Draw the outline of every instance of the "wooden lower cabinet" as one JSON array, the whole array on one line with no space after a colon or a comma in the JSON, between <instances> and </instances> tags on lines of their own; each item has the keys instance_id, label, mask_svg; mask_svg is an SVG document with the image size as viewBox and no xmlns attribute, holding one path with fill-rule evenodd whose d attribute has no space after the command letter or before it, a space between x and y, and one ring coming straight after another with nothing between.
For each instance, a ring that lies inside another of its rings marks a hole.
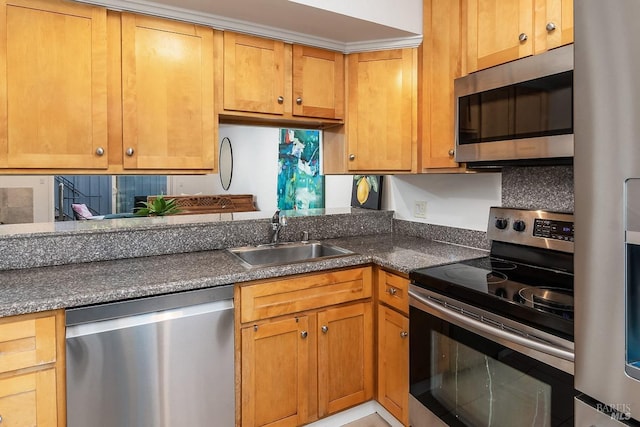
<instances>
[{"instance_id":1,"label":"wooden lower cabinet","mask_svg":"<svg viewBox=\"0 0 640 427\"><path fill-rule=\"evenodd\" d=\"M374 394L374 337L372 299L372 267L365 267L304 275L282 279L261 281L236 287L236 325L240 332L237 357L240 361L240 425L247 427L260 426L296 426L303 425L372 399Z\"/></svg>"},{"instance_id":2,"label":"wooden lower cabinet","mask_svg":"<svg viewBox=\"0 0 640 427\"><path fill-rule=\"evenodd\" d=\"M64 427L66 423L65 402L64 337L64 314L62 310L48 312L0 318L0 414L2 426Z\"/></svg>"},{"instance_id":3,"label":"wooden lower cabinet","mask_svg":"<svg viewBox=\"0 0 640 427\"><path fill-rule=\"evenodd\" d=\"M311 366L310 359L311 348L309 334L309 316L299 316L285 319L253 327L242 328L242 415L243 425L252 426L297 426L305 423L309 419L308 396Z\"/></svg>"},{"instance_id":4,"label":"wooden lower cabinet","mask_svg":"<svg viewBox=\"0 0 640 427\"><path fill-rule=\"evenodd\" d=\"M357 304L329 309L318 313L318 365L319 413L320 417L335 413L347 408L369 400L373 397L373 326L371 306L370 301Z\"/></svg>"},{"instance_id":5,"label":"wooden lower cabinet","mask_svg":"<svg viewBox=\"0 0 640 427\"><path fill-rule=\"evenodd\" d=\"M43 427L59 425L57 421L56 392L56 372L54 368L20 375L11 376L0 380L0 415L2 419L2 425L13 426L34 426Z\"/></svg>"},{"instance_id":6,"label":"wooden lower cabinet","mask_svg":"<svg viewBox=\"0 0 640 427\"><path fill-rule=\"evenodd\" d=\"M408 427L409 367L409 298L408 294L409 286L409 278L381 269L376 270L377 296L378 303L376 316L377 346L377 401L404 425Z\"/></svg>"},{"instance_id":7,"label":"wooden lower cabinet","mask_svg":"<svg viewBox=\"0 0 640 427\"><path fill-rule=\"evenodd\" d=\"M378 308L378 363L377 376L378 380L377 399L389 412L406 426L408 425L409 366L409 342L408 338L409 322L407 317L381 304Z\"/></svg>"}]
</instances>

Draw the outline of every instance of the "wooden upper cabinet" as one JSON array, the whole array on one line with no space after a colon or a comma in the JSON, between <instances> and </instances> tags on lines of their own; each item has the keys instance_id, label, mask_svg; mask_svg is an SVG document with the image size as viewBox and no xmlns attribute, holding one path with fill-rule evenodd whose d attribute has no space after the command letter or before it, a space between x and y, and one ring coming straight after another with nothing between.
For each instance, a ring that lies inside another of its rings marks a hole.
<instances>
[{"instance_id":1,"label":"wooden upper cabinet","mask_svg":"<svg viewBox=\"0 0 640 427\"><path fill-rule=\"evenodd\" d=\"M574 39L573 32L573 0L537 0L536 5L534 19L536 29L535 34L534 53L536 54L557 47L573 43Z\"/></svg>"},{"instance_id":2,"label":"wooden upper cabinet","mask_svg":"<svg viewBox=\"0 0 640 427\"><path fill-rule=\"evenodd\" d=\"M455 151L454 113L455 109L454 88L454 80L463 75L462 0L424 0L423 5L423 45L420 50L421 70L420 103L420 128L422 155L421 164L422 170L459 167L454 158Z\"/></svg>"},{"instance_id":3,"label":"wooden upper cabinet","mask_svg":"<svg viewBox=\"0 0 640 427\"><path fill-rule=\"evenodd\" d=\"M344 55L340 53L306 46L294 45L292 53L293 74L292 78L293 92L293 115L302 116L335 119L342 119L344 115Z\"/></svg>"},{"instance_id":4,"label":"wooden upper cabinet","mask_svg":"<svg viewBox=\"0 0 640 427\"><path fill-rule=\"evenodd\" d=\"M228 32L224 32L224 43L223 100L224 110L231 110L275 114L284 114L284 91L285 81L284 42Z\"/></svg>"},{"instance_id":5,"label":"wooden upper cabinet","mask_svg":"<svg viewBox=\"0 0 640 427\"><path fill-rule=\"evenodd\" d=\"M107 150L106 9L73 2L54 0L2 0L0 4L0 103L0 167L28 169L47 168L90 169L106 169L108 165L107 155L99 155Z\"/></svg>"},{"instance_id":6,"label":"wooden upper cabinet","mask_svg":"<svg viewBox=\"0 0 640 427\"><path fill-rule=\"evenodd\" d=\"M417 168L417 49L397 49L383 51L349 54L347 63L348 83L347 135L347 171L372 171L415 172Z\"/></svg>"},{"instance_id":7,"label":"wooden upper cabinet","mask_svg":"<svg viewBox=\"0 0 640 427\"><path fill-rule=\"evenodd\" d=\"M306 118L325 120L341 120L344 116L344 54L317 48L289 44L279 41L224 31L224 53L222 59L223 65L218 67L223 87L222 102L224 111L227 115L253 117L257 119L302 121Z\"/></svg>"},{"instance_id":8,"label":"wooden upper cabinet","mask_svg":"<svg viewBox=\"0 0 640 427\"><path fill-rule=\"evenodd\" d=\"M471 72L504 63L573 42L573 0L467 0L468 32L468 71Z\"/></svg>"},{"instance_id":9,"label":"wooden upper cabinet","mask_svg":"<svg viewBox=\"0 0 640 427\"><path fill-rule=\"evenodd\" d=\"M534 0L468 0L468 63L469 71L473 71L486 68L533 54L533 10Z\"/></svg>"},{"instance_id":10,"label":"wooden upper cabinet","mask_svg":"<svg viewBox=\"0 0 640 427\"><path fill-rule=\"evenodd\" d=\"M212 29L192 24L133 14L122 13L122 133L123 165L125 169L214 170L217 122L214 112L213 62L214 48L214 34Z\"/></svg>"}]
</instances>

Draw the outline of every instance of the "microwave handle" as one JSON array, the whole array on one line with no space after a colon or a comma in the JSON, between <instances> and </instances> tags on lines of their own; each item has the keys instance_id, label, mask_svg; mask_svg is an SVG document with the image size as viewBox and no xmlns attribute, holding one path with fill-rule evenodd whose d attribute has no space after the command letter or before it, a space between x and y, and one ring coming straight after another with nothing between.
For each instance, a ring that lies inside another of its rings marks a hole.
<instances>
[{"instance_id":1,"label":"microwave handle","mask_svg":"<svg viewBox=\"0 0 640 427\"><path fill-rule=\"evenodd\" d=\"M457 324L462 325L481 332L488 336L519 344L525 347L572 362L574 361L574 353L568 350L501 329L481 321L472 318L431 300L430 298L421 295L412 290L409 290L409 296L433 310L445 321L453 321Z\"/></svg>"}]
</instances>

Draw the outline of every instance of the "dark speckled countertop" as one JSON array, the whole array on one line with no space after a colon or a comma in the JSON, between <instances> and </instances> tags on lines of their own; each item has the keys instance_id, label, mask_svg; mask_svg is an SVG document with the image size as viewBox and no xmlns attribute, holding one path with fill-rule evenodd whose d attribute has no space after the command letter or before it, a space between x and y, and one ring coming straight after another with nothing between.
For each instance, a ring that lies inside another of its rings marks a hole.
<instances>
[{"instance_id":1,"label":"dark speckled countertop","mask_svg":"<svg viewBox=\"0 0 640 427\"><path fill-rule=\"evenodd\" d=\"M373 263L401 273L407 273L413 269L484 256L486 251L419 238L387 233L331 239L325 241L353 251L353 255L319 261L291 264L282 266L246 269L225 250L216 250L63 265L2 271L0 275L0 317L63 308L73 307L244 282L255 280Z\"/></svg>"}]
</instances>

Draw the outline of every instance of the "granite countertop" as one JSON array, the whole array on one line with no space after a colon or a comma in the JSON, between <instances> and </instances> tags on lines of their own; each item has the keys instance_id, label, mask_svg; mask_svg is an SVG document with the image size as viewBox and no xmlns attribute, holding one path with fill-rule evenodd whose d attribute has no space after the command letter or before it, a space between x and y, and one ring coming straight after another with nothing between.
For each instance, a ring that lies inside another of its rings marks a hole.
<instances>
[{"instance_id":1,"label":"granite countertop","mask_svg":"<svg viewBox=\"0 0 640 427\"><path fill-rule=\"evenodd\" d=\"M0 317L63 308L68 308L148 296L251 281L255 280L373 263L400 273L407 273L414 269L479 257L487 255L487 251L402 235L386 233L374 235L331 239L325 241L355 252L353 255L319 261L291 264L283 266L246 269L225 250L216 250L54 266L1 271L0 276Z\"/></svg>"}]
</instances>

